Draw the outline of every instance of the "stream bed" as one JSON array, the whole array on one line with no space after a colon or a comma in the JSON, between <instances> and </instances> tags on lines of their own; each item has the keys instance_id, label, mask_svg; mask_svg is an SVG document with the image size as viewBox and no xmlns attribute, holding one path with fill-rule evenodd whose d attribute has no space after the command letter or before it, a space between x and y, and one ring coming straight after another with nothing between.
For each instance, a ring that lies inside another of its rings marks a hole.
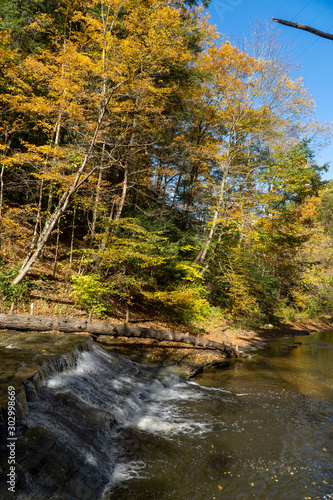
<instances>
[{"instance_id":1,"label":"stream bed","mask_svg":"<svg viewBox=\"0 0 333 500\"><path fill-rule=\"evenodd\" d=\"M150 498L191 500L226 499L235 500L255 498L296 500L305 499L333 499L333 332L324 332L305 337L282 338L269 344L254 357L242 363L231 361L228 367L210 370L186 383L180 383L156 397L146 408L146 413L132 430L124 429L124 441L133 443L126 452L130 458L118 466L115 485L109 499L145 500ZM135 460L141 467L134 467Z\"/></svg>"},{"instance_id":2,"label":"stream bed","mask_svg":"<svg viewBox=\"0 0 333 500\"><path fill-rule=\"evenodd\" d=\"M16 488L14 494L8 491L6 483L6 448L1 450L0 498L64 500L197 500L284 499L289 500L312 499L333 500L333 332L323 332L304 337L285 337L272 342L246 361L231 360L227 366L208 370L188 381L177 377L166 370L142 365L92 344L84 352L79 352L58 373L55 366L38 378L38 392L35 382L27 385L28 413L17 429L16 454ZM16 345L11 345L11 354Z\"/></svg>"}]
</instances>

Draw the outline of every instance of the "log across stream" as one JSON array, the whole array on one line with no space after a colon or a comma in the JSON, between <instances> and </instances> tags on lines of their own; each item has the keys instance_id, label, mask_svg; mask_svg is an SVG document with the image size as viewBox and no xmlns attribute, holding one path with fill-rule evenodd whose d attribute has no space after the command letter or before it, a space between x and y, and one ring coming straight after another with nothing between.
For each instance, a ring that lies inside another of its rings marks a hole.
<instances>
[{"instance_id":1,"label":"log across stream","mask_svg":"<svg viewBox=\"0 0 333 500\"><path fill-rule=\"evenodd\" d=\"M248 355L237 348L228 344L220 343L207 339L180 333L176 333L165 330L158 330L152 327L148 328L136 325L120 324L116 324L105 321L89 321L89 319L58 317L39 316L35 315L7 314L0 314L0 329L28 331L58 331L67 333L76 332L86 332L90 334L94 337L105 335L116 337L132 337L154 339L161 341L181 342L192 346L218 350L228 357L247 357Z\"/></svg>"}]
</instances>

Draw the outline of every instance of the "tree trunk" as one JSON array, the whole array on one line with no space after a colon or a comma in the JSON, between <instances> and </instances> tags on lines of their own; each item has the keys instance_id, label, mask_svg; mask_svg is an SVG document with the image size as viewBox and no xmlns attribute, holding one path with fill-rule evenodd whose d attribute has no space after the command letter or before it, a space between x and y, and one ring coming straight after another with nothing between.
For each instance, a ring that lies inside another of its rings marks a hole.
<instances>
[{"instance_id":1,"label":"tree trunk","mask_svg":"<svg viewBox=\"0 0 333 500\"><path fill-rule=\"evenodd\" d=\"M3 179L4 175L4 166L3 164L1 168L0 181L0 219L2 216L3 199L4 185Z\"/></svg>"},{"instance_id":2,"label":"tree trunk","mask_svg":"<svg viewBox=\"0 0 333 500\"><path fill-rule=\"evenodd\" d=\"M67 207L72 190L67 190L62 196L56 209L54 212L47 220L43 230L39 237L36 245L35 250L29 257L27 257L21 268L17 277L13 280L13 285L19 284L29 271L33 265L39 257L55 226L57 222L60 217L65 211Z\"/></svg>"},{"instance_id":3,"label":"tree trunk","mask_svg":"<svg viewBox=\"0 0 333 500\"><path fill-rule=\"evenodd\" d=\"M133 121L131 137L130 137L128 153L126 155L124 167L124 175L122 193L120 199L115 217L116 221L120 219L125 202L128 186L129 161L132 153L132 148L134 144L135 135L136 131L136 118L134 117ZM134 111L137 105L138 98L137 97L135 104Z\"/></svg>"},{"instance_id":4,"label":"tree trunk","mask_svg":"<svg viewBox=\"0 0 333 500\"><path fill-rule=\"evenodd\" d=\"M57 263L58 259L59 248L60 230L60 219L58 220L57 229L57 233L55 251L54 261L53 274L53 278L55 278L56 274Z\"/></svg>"},{"instance_id":5,"label":"tree trunk","mask_svg":"<svg viewBox=\"0 0 333 500\"><path fill-rule=\"evenodd\" d=\"M73 258L74 241L75 231L75 225L76 213L76 209L75 206L73 210L72 229L71 237L70 252L70 268L72 268Z\"/></svg>"},{"instance_id":6,"label":"tree trunk","mask_svg":"<svg viewBox=\"0 0 333 500\"><path fill-rule=\"evenodd\" d=\"M102 160L100 165L98 179L96 188L95 197L93 208L93 212L91 230L92 235L95 235L96 233L97 222L100 198L102 185ZM103 144L103 146L102 159L104 152L105 144Z\"/></svg>"},{"instance_id":7,"label":"tree trunk","mask_svg":"<svg viewBox=\"0 0 333 500\"><path fill-rule=\"evenodd\" d=\"M176 201L178 194L182 176L182 174L181 172L178 176L178 177L175 189L174 190L173 198L170 209L173 210L175 206Z\"/></svg>"},{"instance_id":8,"label":"tree trunk","mask_svg":"<svg viewBox=\"0 0 333 500\"><path fill-rule=\"evenodd\" d=\"M88 332L94 336L107 335L113 336L146 338L154 339L161 341L181 342L192 346L219 350L229 357L248 357L248 355L232 346L201 338L179 333L175 333L164 330L156 330L152 327L146 328L135 325L119 324L113 324L106 321L95 321L91 322L87 319L52 317L27 315L5 314L0 314L0 329L31 331L59 331L68 333L77 332Z\"/></svg>"},{"instance_id":9,"label":"tree trunk","mask_svg":"<svg viewBox=\"0 0 333 500\"><path fill-rule=\"evenodd\" d=\"M212 224L211 222L211 227L207 236L204 243L203 247L198 254L194 262L203 265L205 261L206 256L212 241L218 224L218 220L220 212L221 207L224 199L225 194L225 190L227 177L229 173L229 164L227 163L224 168L223 178L221 183L219 196L217 205L214 214ZM204 275L205 268L202 273Z\"/></svg>"},{"instance_id":10,"label":"tree trunk","mask_svg":"<svg viewBox=\"0 0 333 500\"><path fill-rule=\"evenodd\" d=\"M42 202L43 194L44 180L42 179L40 183L39 201L38 205L38 209L35 223L33 235L29 248L28 252L24 261L22 265L22 269L24 267L31 257L36 246L38 239L38 232L40 231L41 223L41 216Z\"/></svg>"},{"instance_id":11,"label":"tree trunk","mask_svg":"<svg viewBox=\"0 0 333 500\"><path fill-rule=\"evenodd\" d=\"M124 177L123 182L122 193L119 201L115 218L116 221L120 219L124 205L126 197L128 184L128 162L127 158L125 163L124 170Z\"/></svg>"}]
</instances>

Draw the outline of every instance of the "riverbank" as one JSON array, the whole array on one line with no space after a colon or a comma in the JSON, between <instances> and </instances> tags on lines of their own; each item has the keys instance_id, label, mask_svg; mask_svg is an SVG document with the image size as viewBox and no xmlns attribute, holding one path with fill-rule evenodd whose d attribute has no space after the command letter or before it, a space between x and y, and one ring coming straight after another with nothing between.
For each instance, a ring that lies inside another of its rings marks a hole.
<instances>
[{"instance_id":1,"label":"riverbank","mask_svg":"<svg viewBox=\"0 0 333 500\"><path fill-rule=\"evenodd\" d=\"M155 307L149 307L143 303L137 303L128 310L122 303L111 296L107 314L103 317L95 317L91 319L102 319L118 325L128 320L130 325L136 324L147 328L152 327L159 330L167 330L178 333L186 333L220 343L230 344L249 353L265 345L265 343L277 337L296 334L302 330L311 332L333 329L332 318L327 317L326 320L312 320L299 316L292 310L297 320L290 322L281 320L273 325L266 324L250 329L245 321L240 328L236 317L234 323L222 314L228 314L216 308L212 308L212 316L196 324L189 324L176 323L171 310L166 318L166 311ZM80 307L73 294L72 274L76 272L75 263L69 261L68 254L69 246L62 242L59 247L57 268L53 267L54 258L52 245L46 247L42 258L35 265L29 276L29 284L25 295L20 298L14 306L12 312L19 314L30 314L32 307L35 315L42 316L54 316L87 319L92 311ZM224 355L214 350L152 340L138 339L113 339L103 337L98 340L108 349L123 353L139 361L167 366L173 363L190 367L191 363L197 367L225 361ZM5 238L2 242L2 252L7 265L13 267L16 261L24 258L26 249L22 242L15 239ZM11 302L0 294L0 313L9 313L11 309Z\"/></svg>"},{"instance_id":2,"label":"riverbank","mask_svg":"<svg viewBox=\"0 0 333 500\"><path fill-rule=\"evenodd\" d=\"M133 365L125 357L107 356L85 335L83 339L71 334L49 333L37 333L1 332L6 352L5 359L13 355L21 368L20 355L24 357L25 370L28 350L33 363L43 348L44 365L41 373L43 381L48 375L56 375L49 387L30 408L29 426L24 437L16 442L18 490L23 494L32 482L25 482L28 473L33 479L34 488L50 484L51 480L68 493L68 477L73 485L72 495L79 495L75 489L79 480L85 489L84 478L90 477L100 486L97 475L105 464L104 446L112 446L107 457L117 458L119 463L107 463L109 472L115 470L114 479L120 473L121 481L115 482L110 498L123 498L134 487L131 498L138 499L143 490L142 499L162 491L161 482L155 482L156 474L164 480L166 467L170 476L178 456L177 470L184 465L185 458L197 475L201 473L203 464L218 474L208 494L206 478L215 479L214 473L203 472L203 480L198 476L197 485L204 484L203 494L209 497L212 490L228 492L227 498L234 498L246 491L271 492L282 485L285 491L313 490L311 498L317 498L317 492L327 492L330 482L329 467L320 479L311 462L329 463L331 451L326 424L329 420L330 403L323 407L325 399L321 397L317 406L312 394L318 394L318 386L325 394L330 391L325 379L330 380L330 352L325 339L318 336L304 337L304 345L295 350L290 350L288 356L277 358L272 350L271 356L262 364L259 356L234 366L232 359L228 370L212 370L200 375L192 384L163 376L172 373L167 363L164 370L150 370L143 366ZM67 349L75 338L93 346L76 365L76 358ZM307 354L309 362L320 372L308 371L299 376L299 357ZM143 464L147 464L144 476L124 477L124 467L128 462L130 469L140 473ZM65 354L54 359L57 344ZM60 375L63 367L75 368L65 376ZM290 340L280 342L284 352ZM310 442L315 455L306 453ZM38 375L33 386L41 389ZM195 492L189 490L183 494L196 496L197 486ZM280 462L272 461L272 449ZM171 477L169 485L173 488L177 481ZM35 397L29 382L29 395ZM271 377L267 370L268 366L273 369ZM93 457L87 466L86 456ZM313 356L313 348L318 350L317 356ZM295 456L295 435L298 452ZM309 464L308 468L304 473L304 464ZM20 370L15 370L16 377L20 375ZM46 362L52 354L52 363ZM307 404L306 394L311 395ZM85 463L79 463L82 455ZM101 498L95 493L93 498Z\"/></svg>"},{"instance_id":3,"label":"riverbank","mask_svg":"<svg viewBox=\"0 0 333 500\"><path fill-rule=\"evenodd\" d=\"M221 365L236 361L227 358L218 351L204 348L182 346L173 342L160 342L150 339L127 339L119 338L115 339L101 336L98 341L105 349L125 355L135 361L146 364L151 364L165 367L179 375L189 378L215 365ZM308 320L280 323L278 327L267 325L252 330L248 329L238 329L224 323L215 326L204 332L200 336L216 342L230 344L251 355L251 352L261 348L268 342L279 337L295 335L306 335L320 331L332 330L333 326L328 321L319 320ZM171 325L158 323L153 325L157 328L166 328ZM242 359L237 359L237 362L247 362ZM147 326L147 323L143 322L139 326ZM184 328L177 328L184 333Z\"/></svg>"},{"instance_id":4,"label":"riverbank","mask_svg":"<svg viewBox=\"0 0 333 500\"><path fill-rule=\"evenodd\" d=\"M219 351L207 348L190 346L174 342L149 339L101 336L96 340L104 349L121 354L137 362L163 368L166 373L180 376L187 379L214 366L221 366L236 362L246 362L245 358L229 359ZM68 334L57 332L14 332L2 330L0 337L0 349L2 353L3 366L2 371L3 379L0 385L5 396L8 384L14 385L17 389L27 379L33 375L44 362L63 355L74 349L76 344L88 341L90 335L83 332L79 334ZM278 328L270 325L254 330L237 329L232 327L224 322L214 324L204 332L199 333L200 336L220 343L229 343L248 353L259 349L272 340L282 336L300 335L333 329L330 323L318 320L281 323ZM153 324L154 328L166 329L186 333L186 327L182 325L175 325L158 322ZM141 322L140 326L151 326L146 322ZM192 329L191 334L195 333Z\"/></svg>"},{"instance_id":5,"label":"riverbank","mask_svg":"<svg viewBox=\"0 0 333 500\"><path fill-rule=\"evenodd\" d=\"M251 355L251 351L259 349L272 339L285 336L306 334L333 329L329 318L325 321L317 319L313 320L301 318L297 321L291 322L281 322L275 325L267 324L251 329L244 326L240 329L223 319L215 316L200 324L194 325L186 325L163 320L146 321L142 318L133 319L129 324L136 324L145 328L154 328L158 330L168 330L172 332L187 334L216 342L233 346ZM152 339L100 336L96 341L106 349L122 354L137 362L164 367L178 375L188 378L212 366L230 362L223 353L214 349L188 345L170 341L160 341ZM88 314L71 303L62 303L62 314L59 314L60 301L53 297L53 303L48 302L48 309L45 302L35 297L34 306L34 313L40 316L46 313L54 315L88 319ZM16 307L15 313L29 313L29 307L28 303ZM115 324L124 323L125 318L109 317L104 319Z\"/></svg>"},{"instance_id":6,"label":"riverbank","mask_svg":"<svg viewBox=\"0 0 333 500\"><path fill-rule=\"evenodd\" d=\"M213 316L198 324L189 325L176 323L171 319L161 318L158 311L145 311L143 307L142 311L130 311L129 323L145 327L181 333L187 333L221 343L230 344L248 353L264 346L269 341L277 337L296 334L302 330L312 332L332 329L331 318L324 320L311 320L302 318L293 322L283 321L275 325L265 324L256 328L248 328L245 323L241 328L222 317ZM107 349L123 354L138 362L168 367L174 367L183 376L188 377L209 366L226 362L225 356L216 350L188 346L171 342L159 342L155 340L143 339L131 339L102 337L97 341ZM29 314L33 303L34 314L38 315L83 318L88 318L89 313L76 304L71 294L70 276L63 272L56 278L51 276L44 267L45 273L34 279L29 290L29 298L15 305L13 312L19 314ZM113 304L113 314L103 319L114 323L124 323L126 319L123 311ZM0 300L0 313L8 313L10 309L10 304ZM60 264L59 269L63 271ZM44 265L40 263L39 267Z\"/></svg>"}]
</instances>

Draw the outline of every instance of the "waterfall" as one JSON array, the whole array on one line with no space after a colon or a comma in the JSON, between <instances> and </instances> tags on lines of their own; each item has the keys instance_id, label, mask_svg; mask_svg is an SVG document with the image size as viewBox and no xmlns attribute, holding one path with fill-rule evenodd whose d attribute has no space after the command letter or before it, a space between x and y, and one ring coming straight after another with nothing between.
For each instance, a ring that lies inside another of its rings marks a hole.
<instances>
[{"instance_id":1,"label":"waterfall","mask_svg":"<svg viewBox=\"0 0 333 500\"><path fill-rule=\"evenodd\" d=\"M35 375L25 382L17 398L17 411L20 421L17 431L16 451L17 499L62 499L95 500L103 497L103 493L109 488L120 449L118 437L119 431L137 418L146 401L164 388L173 384L178 379L159 377L158 369L137 364L117 354L108 352L89 341L78 345L71 352L44 363ZM7 490L5 474L0 479L0 498L14 498Z\"/></svg>"},{"instance_id":2,"label":"waterfall","mask_svg":"<svg viewBox=\"0 0 333 500\"><path fill-rule=\"evenodd\" d=\"M257 498L288 498L297 500L304 497L325 499L333 498L333 370L333 333L326 332L305 340L295 349L290 349L290 339L279 339L245 363L232 363L225 369L212 368L190 381L171 376L172 370L141 365L86 341L69 353L46 362L37 373L23 384L18 403L21 419L16 430L17 441L10 445L16 452L16 478L14 494L8 490L8 458L13 453L11 448L0 448L0 500L118 500L238 498L249 498L249 493ZM34 347L30 360L39 353ZM25 359L21 352L19 362ZM62 351L53 349L55 355Z\"/></svg>"}]
</instances>

